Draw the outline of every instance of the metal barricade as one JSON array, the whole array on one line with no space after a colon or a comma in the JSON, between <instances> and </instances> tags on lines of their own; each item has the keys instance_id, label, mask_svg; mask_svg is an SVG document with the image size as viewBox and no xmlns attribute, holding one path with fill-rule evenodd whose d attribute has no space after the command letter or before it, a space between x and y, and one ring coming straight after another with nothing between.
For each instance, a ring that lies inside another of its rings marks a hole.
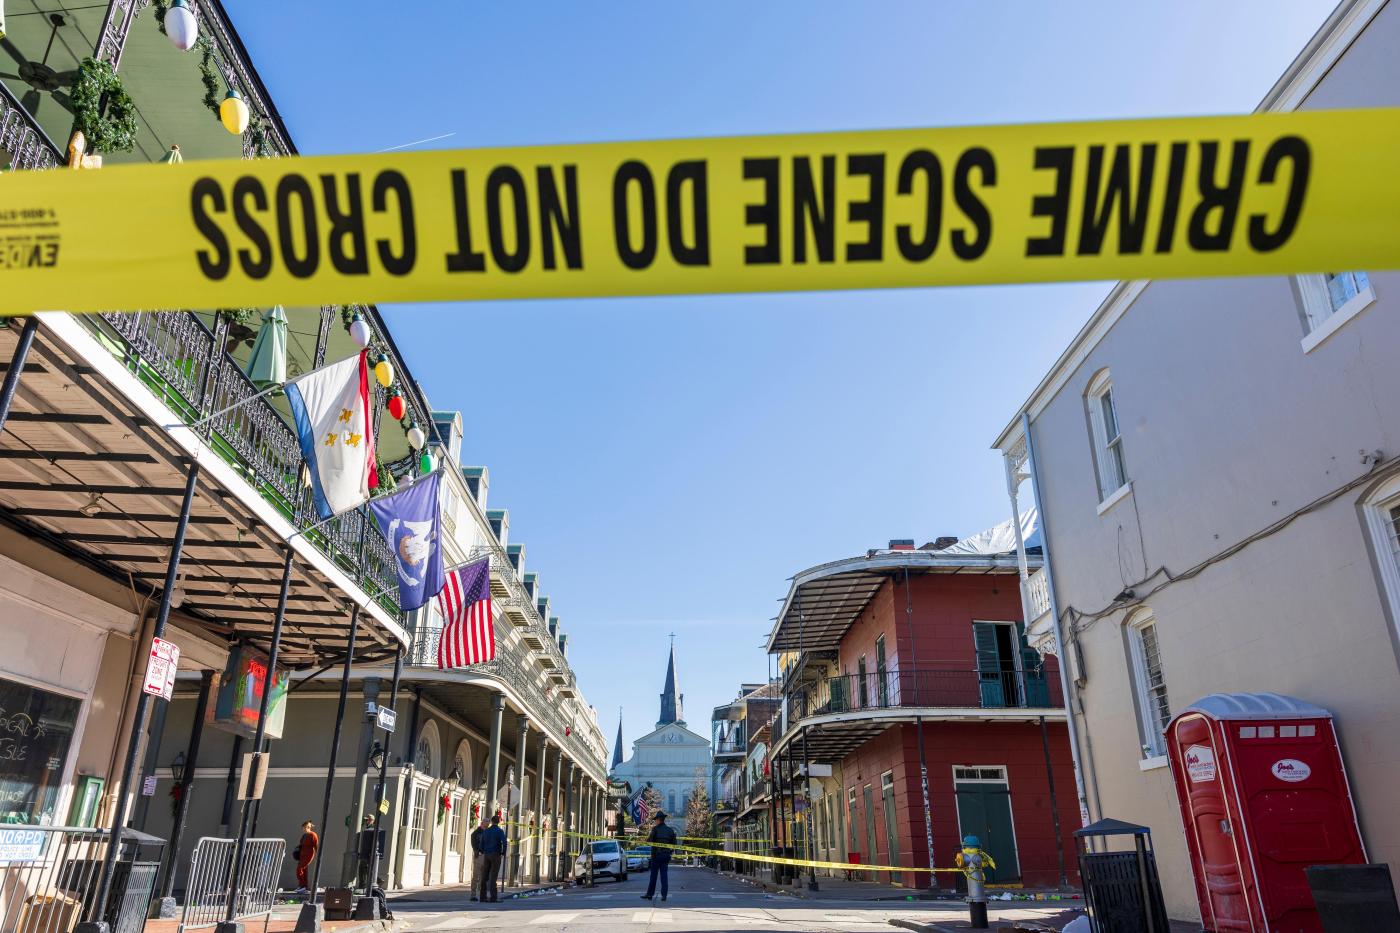
<instances>
[{"instance_id":1,"label":"metal barricade","mask_svg":"<svg viewBox=\"0 0 1400 933\"><path fill-rule=\"evenodd\" d=\"M178 931L215 926L225 919L232 876L232 859L236 840L202 836L194 849L186 889L186 898ZM244 920L263 916L265 931L274 903L285 853L285 840L279 838L247 839L243 852L239 891L234 892L234 920Z\"/></svg>"},{"instance_id":2,"label":"metal barricade","mask_svg":"<svg viewBox=\"0 0 1400 933\"><path fill-rule=\"evenodd\" d=\"M65 933L82 920L95 909L96 895L110 833L92 828L10 824L0 826L0 930L4 933ZM121 845L103 918L116 933L139 933L143 928L161 859L136 861L142 848L163 848L165 840L126 828L121 835Z\"/></svg>"}]
</instances>

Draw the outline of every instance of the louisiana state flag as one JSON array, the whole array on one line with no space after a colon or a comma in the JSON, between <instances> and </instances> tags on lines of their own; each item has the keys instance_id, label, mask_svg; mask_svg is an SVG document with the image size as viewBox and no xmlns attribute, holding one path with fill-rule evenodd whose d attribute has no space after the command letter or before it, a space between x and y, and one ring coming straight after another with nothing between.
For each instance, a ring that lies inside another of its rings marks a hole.
<instances>
[{"instance_id":1,"label":"louisiana state flag","mask_svg":"<svg viewBox=\"0 0 1400 933\"><path fill-rule=\"evenodd\" d=\"M368 499L370 489L378 486L366 351L355 356L321 368L287 383L285 391L294 419L300 445L309 470L317 514L324 519L360 505Z\"/></svg>"}]
</instances>

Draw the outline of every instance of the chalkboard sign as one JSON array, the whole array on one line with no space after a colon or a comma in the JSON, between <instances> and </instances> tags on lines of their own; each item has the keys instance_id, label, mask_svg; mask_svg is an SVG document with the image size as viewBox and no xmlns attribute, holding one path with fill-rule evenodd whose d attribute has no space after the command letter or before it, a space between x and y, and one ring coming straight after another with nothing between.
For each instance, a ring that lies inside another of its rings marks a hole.
<instances>
[{"instance_id":1,"label":"chalkboard sign","mask_svg":"<svg viewBox=\"0 0 1400 933\"><path fill-rule=\"evenodd\" d=\"M0 823L31 823L52 822L65 764L81 704L80 700L6 679L0 677Z\"/></svg>"}]
</instances>

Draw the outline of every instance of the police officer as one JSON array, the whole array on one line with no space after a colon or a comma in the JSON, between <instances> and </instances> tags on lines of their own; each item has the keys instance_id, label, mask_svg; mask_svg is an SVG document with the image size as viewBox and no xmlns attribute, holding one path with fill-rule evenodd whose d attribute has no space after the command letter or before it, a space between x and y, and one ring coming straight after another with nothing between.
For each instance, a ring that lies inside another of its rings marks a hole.
<instances>
[{"instance_id":1,"label":"police officer","mask_svg":"<svg viewBox=\"0 0 1400 933\"><path fill-rule=\"evenodd\" d=\"M668 895L668 869L673 851L672 847L678 843L678 837L674 829L665 824L666 813L658 811L654 818L655 825L648 838L648 842L653 844L650 860L650 870L648 890L641 898L651 900L655 895L659 875L661 900L666 902Z\"/></svg>"}]
</instances>

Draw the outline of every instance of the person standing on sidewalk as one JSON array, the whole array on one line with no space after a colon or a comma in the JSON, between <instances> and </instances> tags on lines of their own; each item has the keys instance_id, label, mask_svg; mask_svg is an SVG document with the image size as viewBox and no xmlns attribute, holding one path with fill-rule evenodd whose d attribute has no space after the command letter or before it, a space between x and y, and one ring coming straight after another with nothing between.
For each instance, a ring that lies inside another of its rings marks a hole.
<instances>
[{"instance_id":1,"label":"person standing on sidewalk","mask_svg":"<svg viewBox=\"0 0 1400 933\"><path fill-rule=\"evenodd\" d=\"M319 838L316 832L314 823L308 820L301 825L302 835L292 854L296 862L296 876L299 887L296 893L304 895L308 894L308 868L316 856L319 846Z\"/></svg>"},{"instance_id":2,"label":"person standing on sidewalk","mask_svg":"<svg viewBox=\"0 0 1400 933\"><path fill-rule=\"evenodd\" d=\"M507 850L507 838L505 832L500 827L500 814L493 814L489 826L481 834L481 850L484 862L484 867L479 884L478 893L480 902L494 903L498 901L498 892L497 881Z\"/></svg>"},{"instance_id":3,"label":"person standing on sidewalk","mask_svg":"<svg viewBox=\"0 0 1400 933\"><path fill-rule=\"evenodd\" d=\"M649 881L647 892L641 898L651 900L655 895L659 876L661 900L666 902L668 895L668 870L673 850L678 841L678 837L674 829L665 824L666 813L658 811L654 818L655 825L648 838L648 842L652 844Z\"/></svg>"},{"instance_id":4,"label":"person standing on sidewalk","mask_svg":"<svg viewBox=\"0 0 1400 933\"><path fill-rule=\"evenodd\" d=\"M473 886L470 901L479 901L477 891L484 874L484 858L481 848L482 837L485 831L490 825L484 815L478 826L471 833L469 839L473 859L472 864L472 878Z\"/></svg>"}]
</instances>

